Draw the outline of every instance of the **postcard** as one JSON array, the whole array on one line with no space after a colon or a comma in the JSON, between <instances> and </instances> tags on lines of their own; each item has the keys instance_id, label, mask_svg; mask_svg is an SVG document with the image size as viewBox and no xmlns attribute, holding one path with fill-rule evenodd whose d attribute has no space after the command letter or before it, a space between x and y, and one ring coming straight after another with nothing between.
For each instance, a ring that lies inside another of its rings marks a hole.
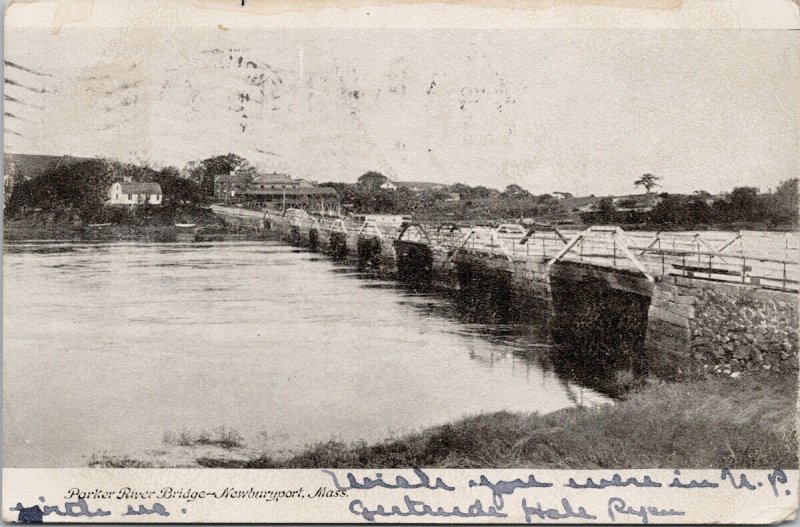
<instances>
[{"instance_id":1,"label":"postcard","mask_svg":"<svg viewBox=\"0 0 800 527\"><path fill-rule=\"evenodd\" d=\"M800 12L791 0L631 0L496 2L189 0L40 0L9 3L5 16L4 95L2 519L9 522L315 523L625 523L629 524L776 523L794 519L800 488L797 439L800 125Z\"/></svg>"}]
</instances>

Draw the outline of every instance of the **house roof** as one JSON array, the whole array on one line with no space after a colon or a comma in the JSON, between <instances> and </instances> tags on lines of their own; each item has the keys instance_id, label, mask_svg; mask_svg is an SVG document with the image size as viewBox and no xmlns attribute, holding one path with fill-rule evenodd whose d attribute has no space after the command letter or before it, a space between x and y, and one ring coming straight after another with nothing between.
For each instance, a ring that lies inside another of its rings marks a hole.
<instances>
[{"instance_id":1,"label":"house roof","mask_svg":"<svg viewBox=\"0 0 800 527\"><path fill-rule=\"evenodd\" d=\"M393 181L396 185L410 188L413 187L429 190L435 190L440 189L446 187L446 185L441 183L432 182L410 181Z\"/></svg>"},{"instance_id":2,"label":"house roof","mask_svg":"<svg viewBox=\"0 0 800 527\"><path fill-rule=\"evenodd\" d=\"M162 194L161 186L157 183L151 182L119 182L122 193L127 194Z\"/></svg>"},{"instance_id":3,"label":"house roof","mask_svg":"<svg viewBox=\"0 0 800 527\"><path fill-rule=\"evenodd\" d=\"M265 174L256 176L253 180L253 183L265 184L270 183L285 183L290 182L295 183L298 181L292 179L289 175L285 174L275 173L270 174Z\"/></svg>"},{"instance_id":4,"label":"house roof","mask_svg":"<svg viewBox=\"0 0 800 527\"><path fill-rule=\"evenodd\" d=\"M215 177L215 183L222 183L229 182L236 183L249 182L251 178L247 175L239 174L225 174Z\"/></svg>"},{"instance_id":5,"label":"house roof","mask_svg":"<svg viewBox=\"0 0 800 527\"><path fill-rule=\"evenodd\" d=\"M243 194L250 195L275 196L280 196L284 195L289 196L318 195L323 195L334 196L338 195L335 189L328 187L305 187L301 188L273 189L249 189L243 192Z\"/></svg>"}]
</instances>

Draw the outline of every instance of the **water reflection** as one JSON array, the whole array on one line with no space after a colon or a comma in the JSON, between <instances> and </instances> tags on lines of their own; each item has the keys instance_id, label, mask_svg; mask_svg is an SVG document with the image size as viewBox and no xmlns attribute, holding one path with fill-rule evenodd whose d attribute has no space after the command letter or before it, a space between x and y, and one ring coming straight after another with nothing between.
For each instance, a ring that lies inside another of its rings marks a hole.
<instances>
[{"instance_id":1,"label":"water reflection","mask_svg":"<svg viewBox=\"0 0 800 527\"><path fill-rule=\"evenodd\" d=\"M328 439L375 441L482 412L509 411L546 413L578 404L594 404L608 399L560 374L548 358L551 343L538 311L506 310L483 304L481 298L413 290L309 253L271 242L221 242L201 244L86 244L34 246L8 245L4 261L4 458L7 466L85 466L87 456L97 452L128 454L159 447L165 430L234 428L250 442L273 438L265 448L283 452ZM71 415L69 428L53 415Z\"/></svg>"},{"instance_id":2,"label":"water reflection","mask_svg":"<svg viewBox=\"0 0 800 527\"><path fill-rule=\"evenodd\" d=\"M489 360L471 352L470 358L492 366L497 354L511 354L512 358L527 365L533 364L543 372L554 372L564 383L574 401L581 401L581 387L588 387L612 397L620 397L629 386L619 380L627 380L633 373L623 364L608 357L626 356L639 350L617 339L609 343L608 332L603 328L588 328L585 334L570 338L553 331L552 308L545 300L516 295L507 281L486 282L474 280L465 284L457 291L403 282L388 281L376 273L364 271L354 272L349 267L340 267L331 271L360 280L362 288L396 290L404 296L400 304L409 306L426 316L438 317L458 321L458 325L452 326L452 331L460 335L477 337L503 347L503 352L495 352L493 347ZM623 347L626 353L619 353Z\"/></svg>"}]
</instances>

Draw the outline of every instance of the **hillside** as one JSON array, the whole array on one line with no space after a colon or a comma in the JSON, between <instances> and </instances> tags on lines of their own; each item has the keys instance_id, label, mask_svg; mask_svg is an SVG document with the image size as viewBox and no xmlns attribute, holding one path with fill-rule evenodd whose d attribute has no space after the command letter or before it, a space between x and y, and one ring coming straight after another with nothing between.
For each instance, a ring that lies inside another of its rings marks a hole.
<instances>
[{"instance_id":1,"label":"hillside","mask_svg":"<svg viewBox=\"0 0 800 527\"><path fill-rule=\"evenodd\" d=\"M65 155L61 156L30 154L20 154L6 153L4 156L4 173L12 176L15 180L34 179L39 177L48 171L61 167L68 167L86 161L92 160L94 158L76 157Z\"/></svg>"}]
</instances>

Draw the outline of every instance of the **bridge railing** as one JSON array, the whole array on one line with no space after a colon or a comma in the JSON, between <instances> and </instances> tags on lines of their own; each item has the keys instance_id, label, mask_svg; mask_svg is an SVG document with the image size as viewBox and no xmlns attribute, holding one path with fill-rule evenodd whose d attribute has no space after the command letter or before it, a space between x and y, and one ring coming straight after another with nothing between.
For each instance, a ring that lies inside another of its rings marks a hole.
<instances>
[{"instance_id":1,"label":"bridge railing","mask_svg":"<svg viewBox=\"0 0 800 527\"><path fill-rule=\"evenodd\" d=\"M651 247L634 247L632 249L642 252L645 260L651 268L659 270L661 275L683 276L718 281L742 283L786 291L798 291L800 284L800 262L796 259L771 258L759 255L736 253L726 254L715 251L692 251L676 250Z\"/></svg>"},{"instance_id":2,"label":"bridge railing","mask_svg":"<svg viewBox=\"0 0 800 527\"><path fill-rule=\"evenodd\" d=\"M415 227L400 233L408 240L437 245L449 250L451 258L463 250L487 256L506 258L513 261L535 259L552 265L558 261L570 261L637 272L651 281L660 276L682 276L706 280L743 283L760 287L797 292L800 288L800 253L794 233L780 234L766 234L743 231L736 233L714 232L627 232L616 226L594 226L582 231L559 230L548 226L541 226L525 231L505 232L487 227L457 227L415 223ZM745 252L747 247L756 247L758 252Z\"/></svg>"},{"instance_id":3,"label":"bridge railing","mask_svg":"<svg viewBox=\"0 0 800 527\"><path fill-rule=\"evenodd\" d=\"M569 239L559 232L549 231L540 228L534 232L520 228L518 232L505 232L501 229L484 227L464 227L452 229L440 229L433 227L429 227L428 231L433 242L453 250L468 250L475 253L506 258L510 260L525 260L533 258L544 259L554 256L564 245Z\"/></svg>"},{"instance_id":4,"label":"bridge railing","mask_svg":"<svg viewBox=\"0 0 800 527\"><path fill-rule=\"evenodd\" d=\"M566 243L563 247L548 263L548 268L560 261L574 261L607 267L628 269L640 273L650 282L655 282L655 277L651 270L633 250L634 243L630 238L620 227L612 226L593 226L579 233Z\"/></svg>"}]
</instances>

